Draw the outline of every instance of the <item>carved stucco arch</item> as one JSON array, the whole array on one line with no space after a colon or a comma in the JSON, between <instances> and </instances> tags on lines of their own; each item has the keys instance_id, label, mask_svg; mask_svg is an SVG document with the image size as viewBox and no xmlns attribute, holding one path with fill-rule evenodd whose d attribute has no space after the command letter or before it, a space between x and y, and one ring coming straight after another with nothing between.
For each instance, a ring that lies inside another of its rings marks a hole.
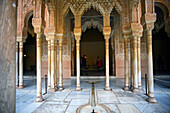
<instances>
[{"instance_id":1,"label":"carved stucco arch","mask_svg":"<svg viewBox=\"0 0 170 113\"><path fill-rule=\"evenodd\" d=\"M25 12L24 19L23 29L22 29L25 34L25 35L27 39L27 32L28 32L34 37L35 34L33 28L32 30L30 29L29 31L29 25L28 27L29 20L31 17L31 15L32 17L34 12L33 9L30 9L29 12L28 10L26 14Z\"/></svg>"},{"instance_id":2,"label":"carved stucco arch","mask_svg":"<svg viewBox=\"0 0 170 113\"><path fill-rule=\"evenodd\" d=\"M70 9L75 16L77 13L81 15L85 14L83 13L85 12L89 9L93 8L100 12L103 16L105 12L110 13L111 13L111 12L113 9L114 7L118 12L120 15L122 12L122 6L119 1L115 0L117 1L108 2L104 2L103 0L100 1L102 2L93 1L85 2L79 3L81 2L70 3L72 2L67 2L65 1L63 5L63 16L64 16L68 13L69 9ZM79 8L72 6L74 5L78 5L80 6Z\"/></svg>"},{"instance_id":3,"label":"carved stucco arch","mask_svg":"<svg viewBox=\"0 0 170 113\"><path fill-rule=\"evenodd\" d=\"M161 2L155 2L155 6L159 7L163 12L164 14L164 20L166 20L169 16L170 18L170 11L169 7L166 6L168 5Z\"/></svg>"},{"instance_id":4,"label":"carved stucco arch","mask_svg":"<svg viewBox=\"0 0 170 113\"><path fill-rule=\"evenodd\" d=\"M68 14L69 10L73 13L74 16L76 13L76 12L70 3L66 3L63 8L63 17L64 17Z\"/></svg>"},{"instance_id":5,"label":"carved stucco arch","mask_svg":"<svg viewBox=\"0 0 170 113\"><path fill-rule=\"evenodd\" d=\"M97 28L101 33L103 30L103 26L102 22L101 22L98 20L93 20L93 19L90 21L86 21L83 23L81 28L84 33L89 27L89 29L93 27L93 28Z\"/></svg>"},{"instance_id":6,"label":"carved stucco arch","mask_svg":"<svg viewBox=\"0 0 170 113\"><path fill-rule=\"evenodd\" d=\"M24 26L27 27L28 27L28 22L31 16L33 16L33 8L32 10L30 9L26 14L25 12L24 19Z\"/></svg>"}]
</instances>

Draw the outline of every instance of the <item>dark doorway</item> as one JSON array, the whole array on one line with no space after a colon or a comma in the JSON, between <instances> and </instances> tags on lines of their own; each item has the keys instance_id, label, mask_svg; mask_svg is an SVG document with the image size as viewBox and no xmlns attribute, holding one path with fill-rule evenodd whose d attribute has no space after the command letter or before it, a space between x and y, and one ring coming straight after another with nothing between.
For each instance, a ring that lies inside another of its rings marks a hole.
<instances>
[{"instance_id":1,"label":"dark doorway","mask_svg":"<svg viewBox=\"0 0 170 113\"><path fill-rule=\"evenodd\" d=\"M83 31L80 44L81 52L81 65L82 63L82 59L85 54L87 57L86 69L87 71L88 76L104 76L105 74L104 75L105 69L105 42L104 37L102 32L101 32L96 28L97 29L92 28L88 29L84 32ZM81 75L86 75L84 68L82 71L81 69ZM102 62L101 65L101 66L99 69L98 62ZM81 66L82 68L82 65Z\"/></svg>"}]
</instances>

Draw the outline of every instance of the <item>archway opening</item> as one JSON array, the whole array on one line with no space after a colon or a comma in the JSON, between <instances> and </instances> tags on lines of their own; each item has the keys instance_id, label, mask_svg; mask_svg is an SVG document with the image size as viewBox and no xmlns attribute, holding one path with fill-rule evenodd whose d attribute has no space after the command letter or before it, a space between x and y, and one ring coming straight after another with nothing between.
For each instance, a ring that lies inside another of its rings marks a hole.
<instances>
[{"instance_id":1,"label":"archway opening","mask_svg":"<svg viewBox=\"0 0 170 113\"><path fill-rule=\"evenodd\" d=\"M170 40L166 32L165 31L164 13L159 7L155 6L156 18L157 18L155 24L155 26L153 32L153 37L152 41L153 45L153 67L154 75L161 75L170 74L170 61L169 56L170 58L169 48L168 50L169 46Z\"/></svg>"},{"instance_id":2,"label":"archway opening","mask_svg":"<svg viewBox=\"0 0 170 113\"><path fill-rule=\"evenodd\" d=\"M104 37L102 32L101 32L96 28L91 28L82 33L81 40L80 49L81 47L81 75L96 76L104 76L105 70L105 42ZM86 55L86 69L87 73L86 73L84 68L83 67L83 56Z\"/></svg>"},{"instance_id":3,"label":"archway opening","mask_svg":"<svg viewBox=\"0 0 170 113\"><path fill-rule=\"evenodd\" d=\"M25 43L24 44L23 48L24 54L23 62L24 76L36 76L36 36L33 31L34 31L33 28L32 24L32 20L33 16L31 16L28 21L28 36Z\"/></svg>"}]
</instances>

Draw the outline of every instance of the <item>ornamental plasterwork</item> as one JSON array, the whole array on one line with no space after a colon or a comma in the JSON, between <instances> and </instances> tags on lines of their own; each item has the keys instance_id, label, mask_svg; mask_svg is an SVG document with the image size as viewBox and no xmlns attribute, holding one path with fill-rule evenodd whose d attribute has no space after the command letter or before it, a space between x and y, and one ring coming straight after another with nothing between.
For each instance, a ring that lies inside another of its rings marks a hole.
<instances>
[{"instance_id":1,"label":"ornamental plasterwork","mask_svg":"<svg viewBox=\"0 0 170 113\"><path fill-rule=\"evenodd\" d=\"M23 0L23 13L24 13L33 8L34 4L35 1L33 0Z\"/></svg>"},{"instance_id":2,"label":"ornamental plasterwork","mask_svg":"<svg viewBox=\"0 0 170 113\"><path fill-rule=\"evenodd\" d=\"M84 33L87 29L88 27L89 29L93 27L94 28L98 28L98 29L101 33L103 29L103 25L98 21L94 21L96 20L91 19L91 21L86 21L82 26L82 30Z\"/></svg>"},{"instance_id":3,"label":"ornamental plasterwork","mask_svg":"<svg viewBox=\"0 0 170 113\"><path fill-rule=\"evenodd\" d=\"M114 7L115 7L120 14L122 12L122 8L120 3L116 0L64 0L63 3L63 14L64 16L67 12L69 7L75 16L77 14L83 15L83 13L92 7L98 11L103 15L106 13L109 13L109 15Z\"/></svg>"}]
</instances>

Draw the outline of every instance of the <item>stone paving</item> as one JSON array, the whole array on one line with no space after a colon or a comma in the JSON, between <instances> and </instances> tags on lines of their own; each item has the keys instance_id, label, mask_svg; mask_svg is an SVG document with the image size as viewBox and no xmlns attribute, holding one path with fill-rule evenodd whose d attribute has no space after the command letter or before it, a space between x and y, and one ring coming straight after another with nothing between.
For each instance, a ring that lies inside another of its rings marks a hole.
<instances>
[{"instance_id":1,"label":"stone paving","mask_svg":"<svg viewBox=\"0 0 170 113\"><path fill-rule=\"evenodd\" d=\"M27 85L26 88L22 89L23 90L17 89L16 101L16 112L19 113L32 113L30 112L37 113L76 113L77 108L78 108L82 105L88 104L90 102L90 98L91 84L88 83L88 81L99 81L99 82L95 84L95 90L97 98L97 102L98 104L102 104L110 108L111 113L164 113L170 113L169 106L163 106L167 104L158 104L159 102L155 104L151 104L146 101L147 96L144 93L144 91L140 93L135 94L130 91L125 92L122 88L123 86L124 80L122 79L111 78L110 81L110 85L112 89L112 91L104 91L105 84L105 80L104 78L100 79L93 79L81 78L81 87L84 89L81 91L75 91L76 85L76 80L75 78L69 79L64 79L64 88L66 88L62 91L57 91L53 93L52 92L48 92L48 94L42 96L45 100L46 101L40 103L36 103L34 102L36 98L36 82L35 78L29 79L31 78L23 78L26 80L24 81ZM156 93L155 97L159 97L160 96L156 94L158 89L154 92ZM165 99L170 102L170 97ZM166 90L169 94L170 90ZM161 92L159 88L159 92L161 95ZM43 88L43 92L44 94L44 90ZM88 112L91 113L91 111Z\"/></svg>"}]
</instances>

